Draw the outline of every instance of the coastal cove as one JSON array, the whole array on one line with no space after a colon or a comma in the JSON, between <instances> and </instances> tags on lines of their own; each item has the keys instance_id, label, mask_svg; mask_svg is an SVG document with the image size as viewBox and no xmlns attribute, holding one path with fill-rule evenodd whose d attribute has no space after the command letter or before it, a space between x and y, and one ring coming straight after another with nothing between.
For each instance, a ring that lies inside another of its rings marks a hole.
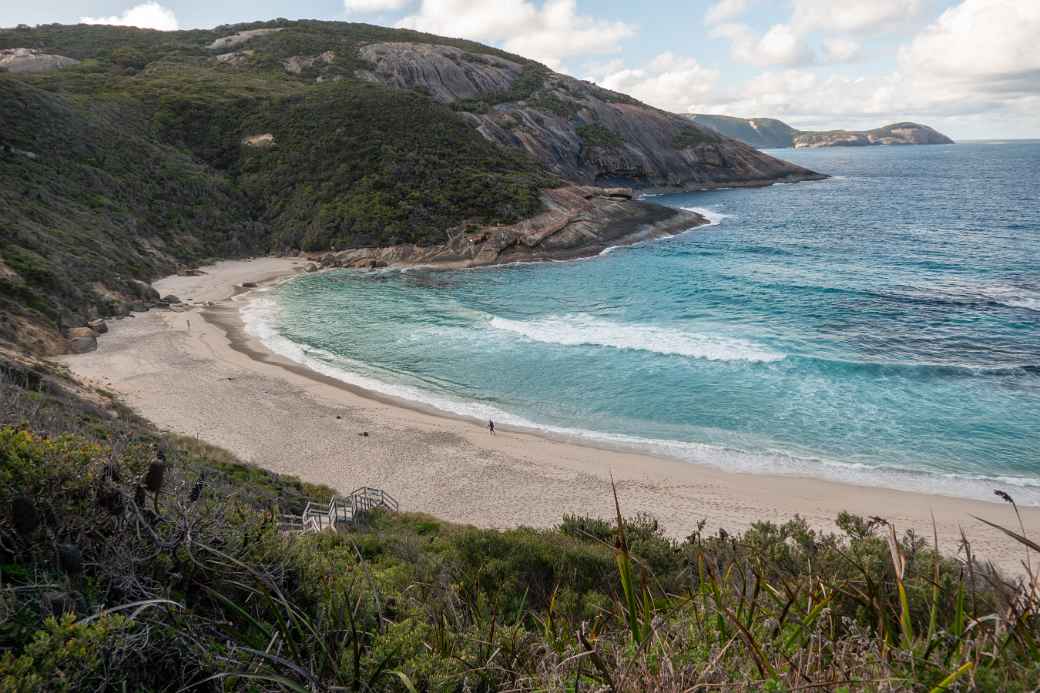
<instances>
[{"instance_id":1,"label":"coastal cove","mask_svg":"<svg viewBox=\"0 0 1040 693\"><path fill-rule=\"evenodd\" d=\"M596 444L648 452L731 471L780 474L987 500L1001 487L1023 505L1040 505L1040 485L1033 455L1039 444L1040 280L1031 259L1038 252L1040 221L1033 212L1007 217L1037 146L1024 144L797 152L799 163L835 175L831 180L753 190L731 190L653 197L655 202L709 216L713 224L670 238L608 250L593 262L524 264L464 272L408 266L366 274L347 270L311 275L252 299L243 309L250 334L290 360L358 386L443 411Z\"/></svg>"},{"instance_id":2,"label":"coastal cove","mask_svg":"<svg viewBox=\"0 0 1040 693\"><path fill-rule=\"evenodd\" d=\"M203 276L173 276L155 283L159 291L175 293L188 301L184 311L152 311L113 323L96 352L61 359L78 377L119 394L132 407L160 427L217 444L253 464L342 490L368 484L391 490L405 508L484 527L553 526L568 512L608 518L613 511L609 479L614 478L626 513L652 512L670 536L683 537L704 520L708 528L735 531L765 520L781 521L799 515L817 529L834 530L834 520L843 509L866 516L882 513L898 527L929 535L934 517L942 550L955 554L962 526L979 554L1008 572L1020 572L1021 551L1015 542L974 519L972 515L1007 523L1011 515L1007 505L774 475L732 473L648 455L575 444L508 429L490 438L482 423L436 414L379 398L301 367L272 353L245 332L236 308L250 297L239 288L243 282L275 283L301 273L306 263L298 259L264 258L251 261L230 261L204 268ZM1028 533L1040 531L1040 509L1024 508L1022 516Z\"/></svg>"},{"instance_id":3,"label":"coastal cove","mask_svg":"<svg viewBox=\"0 0 1040 693\"><path fill-rule=\"evenodd\" d=\"M173 0L86 8L63 1L0 10L0 691L442 692L1040 692L1040 259L1039 4L1034 0L945 0L941 3L760 3L720 0L654 5L545 0L482 3L388 0L241 5Z\"/></svg>"}]
</instances>

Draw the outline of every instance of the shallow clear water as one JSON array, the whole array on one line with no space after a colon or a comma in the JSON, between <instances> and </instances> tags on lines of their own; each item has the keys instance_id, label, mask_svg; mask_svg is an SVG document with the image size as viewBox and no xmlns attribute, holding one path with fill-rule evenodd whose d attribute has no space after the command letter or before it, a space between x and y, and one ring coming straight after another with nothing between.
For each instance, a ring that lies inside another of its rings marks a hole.
<instances>
[{"instance_id":1,"label":"shallow clear water","mask_svg":"<svg viewBox=\"0 0 1040 693\"><path fill-rule=\"evenodd\" d=\"M886 147L772 152L835 178L827 181L652 198L661 204L707 210L718 223L670 239L615 250L592 260L453 272L334 272L302 277L264 294L243 310L251 330L280 352L342 379L460 413L634 445L727 469L791 473L986 498L995 486L1009 489L1022 503L1040 502L1040 143L976 144L922 147Z\"/></svg>"}]
</instances>

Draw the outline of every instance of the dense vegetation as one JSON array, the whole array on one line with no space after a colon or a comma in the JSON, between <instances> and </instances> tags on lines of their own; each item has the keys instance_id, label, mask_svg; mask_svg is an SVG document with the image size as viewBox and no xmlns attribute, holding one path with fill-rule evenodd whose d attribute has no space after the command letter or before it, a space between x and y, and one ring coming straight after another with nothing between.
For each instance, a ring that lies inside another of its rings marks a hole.
<instances>
[{"instance_id":1,"label":"dense vegetation","mask_svg":"<svg viewBox=\"0 0 1040 693\"><path fill-rule=\"evenodd\" d=\"M305 497L332 492L236 463L227 453L195 441L158 433L98 392L71 392L61 373L5 362L0 393L0 691L42 690L425 691L947 690L1028 691L1040 681L1040 618L1036 588L1005 581L973 556L966 541L957 560L936 555L929 540L885 526L880 518L839 517L840 535L820 535L796 520L780 526L762 522L741 535L694 533L681 542L664 537L649 515L610 522L567 516L556 529L495 531L456 526L417 514L373 515L361 529L312 535L281 535L277 513L299 509Z\"/></svg>"},{"instance_id":2,"label":"dense vegetation","mask_svg":"<svg viewBox=\"0 0 1040 693\"><path fill-rule=\"evenodd\" d=\"M79 59L81 64L45 73L0 74L0 310L0 338L43 352L47 348L26 325L42 325L53 334L91 318L116 313L133 297L129 279L150 279L208 258L404 242L437 243L459 225L511 223L540 210L539 190L560 182L522 154L492 146L450 108L417 94L384 88L355 78L358 46L371 41L400 40L449 42L477 55L502 53L478 44L359 24L278 21L200 31L158 32L128 28L54 25L0 31L0 48L26 47ZM239 46L210 50L211 42L240 30L279 28ZM304 65L297 74L283 65L292 57L311 58L327 51L335 52L335 60ZM529 90L545 69L531 62L513 90ZM244 137L272 133L272 146L244 146ZM241 50L235 63L217 62L216 53Z\"/></svg>"}]
</instances>

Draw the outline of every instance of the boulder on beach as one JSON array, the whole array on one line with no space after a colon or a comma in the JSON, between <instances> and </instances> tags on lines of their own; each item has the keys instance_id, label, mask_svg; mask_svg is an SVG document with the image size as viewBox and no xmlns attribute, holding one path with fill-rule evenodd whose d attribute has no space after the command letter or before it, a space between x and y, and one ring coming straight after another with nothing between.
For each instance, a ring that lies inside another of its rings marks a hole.
<instances>
[{"instance_id":1,"label":"boulder on beach","mask_svg":"<svg viewBox=\"0 0 1040 693\"><path fill-rule=\"evenodd\" d=\"M108 327L106 321L101 319L96 319L98 320L93 320L87 323L87 326L97 334L104 334L108 332Z\"/></svg>"},{"instance_id":2,"label":"boulder on beach","mask_svg":"<svg viewBox=\"0 0 1040 693\"><path fill-rule=\"evenodd\" d=\"M66 342L68 352L74 354L79 354L91 352L96 350L98 346L96 336L93 331L88 328L74 328L86 330L86 334L81 334L77 336L70 335Z\"/></svg>"},{"instance_id":3,"label":"boulder on beach","mask_svg":"<svg viewBox=\"0 0 1040 693\"><path fill-rule=\"evenodd\" d=\"M148 283L140 280L132 279L128 283L131 289L137 297L149 301L160 301L160 294Z\"/></svg>"},{"instance_id":4,"label":"boulder on beach","mask_svg":"<svg viewBox=\"0 0 1040 693\"><path fill-rule=\"evenodd\" d=\"M96 333L90 326L83 326L81 327L77 327L69 328L66 332L67 337L71 339L73 338L88 337L96 337Z\"/></svg>"},{"instance_id":5,"label":"boulder on beach","mask_svg":"<svg viewBox=\"0 0 1040 693\"><path fill-rule=\"evenodd\" d=\"M182 301L175 295L170 294L162 297L161 302L169 304L178 304Z\"/></svg>"}]
</instances>

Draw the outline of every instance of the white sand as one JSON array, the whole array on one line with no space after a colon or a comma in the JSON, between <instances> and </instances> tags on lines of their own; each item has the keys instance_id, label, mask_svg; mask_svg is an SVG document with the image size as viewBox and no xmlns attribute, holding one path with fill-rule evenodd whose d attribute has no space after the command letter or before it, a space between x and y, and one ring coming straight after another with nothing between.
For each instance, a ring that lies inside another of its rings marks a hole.
<instances>
[{"instance_id":1,"label":"white sand","mask_svg":"<svg viewBox=\"0 0 1040 693\"><path fill-rule=\"evenodd\" d=\"M613 510L609 479L613 474L625 514L648 511L675 537L686 537L702 518L710 531L721 526L733 532L761 520L784 521L798 514L819 529L834 530L834 519L841 510L885 517L900 530L912 528L925 537L932 536L931 512L935 517L943 550L955 553L962 526L978 555L1011 572L1020 572L1024 553L1018 544L970 517L974 514L1008 526L1017 526L1009 505L782 476L737 474L677 461L562 442L504 429L492 438L482 424L422 411L363 393L275 356L243 332L232 295L243 281L266 282L300 271L306 262L294 259L265 258L222 263L206 268L203 277L169 277L155 283L160 293L216 304L208 309L196 303L184 312L154 311L112 323L97 352L61 358L79 376L122 394L128 404L162 428L200 438L230 450L244 461L347 491L364 484L383 488L400 500L403 510L428 512L443 519L488 527L551 526L566 512L611 517ZM1040 509L1023 509L1027 532L1040 537Z\"/></svg>"}]
</instances>

